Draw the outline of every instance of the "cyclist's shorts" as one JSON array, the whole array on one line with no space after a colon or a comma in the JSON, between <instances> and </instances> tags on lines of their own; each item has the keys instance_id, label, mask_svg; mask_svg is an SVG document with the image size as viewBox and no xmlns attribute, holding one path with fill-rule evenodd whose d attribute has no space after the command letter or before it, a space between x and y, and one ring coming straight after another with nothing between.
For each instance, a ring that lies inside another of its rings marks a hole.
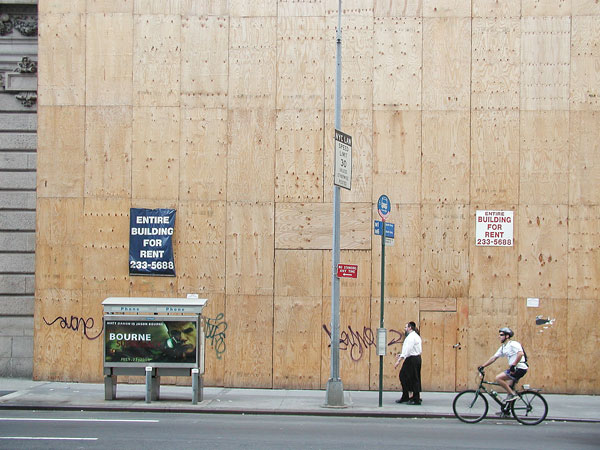
<instances>
[{"instance_id":1,"label":"cyclist's shorts","mask_svg":"<svg viewBox=\"0 0 600 450\"><path fill-rule=\"evenodd\" d=\"M511 373L509 368L505 372L505 374L509 376L512 380L516 382L517 381L521 378L526 375L527 371L527 369L516 369L514 373Z\"/></svg>"}]
</instances>

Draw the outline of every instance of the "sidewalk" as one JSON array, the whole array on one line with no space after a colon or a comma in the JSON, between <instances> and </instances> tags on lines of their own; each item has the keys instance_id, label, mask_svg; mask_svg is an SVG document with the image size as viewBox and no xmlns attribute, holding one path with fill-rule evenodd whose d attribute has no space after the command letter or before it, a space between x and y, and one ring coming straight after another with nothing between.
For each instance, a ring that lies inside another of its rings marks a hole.
<instances>
[{"instance_id":1,"label":"sidewalk","mask_svg":"<svg viewBox=\"0 0 600 450\"><path fill-rule=\"evenodd\" d=\"M178 412L252 414L321 415L381 417L443 418L453 418L452 401L456 393L436 392L422 392L423 403L419 406L394 403L399 396L397 392L383 392L383 407L378 407L379 391L345 391L345 407L329 408L324 406L326 395L324 390L235 389L216 387L204 387L204 400L192 405L192 390L190 386L176 386L164 385L160 387L160 400L145 403L145 385L117 384L116 400L104 400L104 384L35 381L20 379L0 378L0 409L57 409L72 410ZM548 420L600 422L600 396L544 394L549 406ZM494 417L497 407L490 399L490 410L487 417Z\"/></svg>"}]
</instances>

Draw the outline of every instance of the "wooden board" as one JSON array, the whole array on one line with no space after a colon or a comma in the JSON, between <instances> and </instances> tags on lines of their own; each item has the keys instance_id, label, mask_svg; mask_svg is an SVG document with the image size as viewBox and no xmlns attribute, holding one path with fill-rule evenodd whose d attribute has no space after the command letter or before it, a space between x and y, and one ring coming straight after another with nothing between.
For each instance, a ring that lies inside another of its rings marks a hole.
<instances>
[{"instance_id":1,"label":"wooden board","mask_svg":"<svg viewBox=\"0 0 600 450\"><path fill-rule=\"evenodd\" d=\"M520 0L505 0L501 2L496 0L473 0L472 5L472 17L489 17L493 18L500 17L508 17L519 18L521 14L521 4Z\"/></svg>"},{"instance_id":2,"label":"wooden board","mask_svg":"<svg viewBox=\"0 0 600 450\"><path fill-rule=\"evenodd\" d=\"M422 202L454 203L469 203L470 150L470 116L468 112L448 111L424 111L422 121Z\"/></svg>"},{"instance_id":3,"label":"wooden board","mask_svg":"<svg viewBox=\"0 0 600 450\"><path fill-rule=\"evenodd\" d=\"M274 228L273 203L232 203L227 203L226 260L226 288L228 294L261 295L273 295L274 265L274 243L273 234Z\"/></svg>"},{"instance_id":4,"label":"wooden board","mask_svg":"<svg viewBox=\"0 0 600 450\"><path fill-rule=\"evenodd\" d=\"M469 364L468 353L469 319L469 299L465 297L457 298L456 306L457 312L457 326L456 343L459 345L456 348L456 367L455 390L460 391L466 389L468 386L468 381L471 377L472 372L472 368Z\"/></svg>"},{"instance_id":5,"label":"wooden board","mask_svg":"<svg viewBox=\"0 0 600 450\"><path fill-rule=\"evenodd\" d=\"M133 42L133 16L129 14L86 14L86 46L85 50L86 66L86 78L85 97L86 105L103 105L107 106L120 105L132 106Z\"/></svg>"},{"instance_id":6,"label":"wooden board","mask_svg":"<svg viewBox=\"0 0 600 450\"><path fill-rule=\"evenodd\" d=\"M131 197L132 143L132 107L87 107L85 115L85 175L84 192L86 197L123 197L127 198Z\"/></svg>"},{"instance_id":7,"label":"wooden board","mask_svg":"<svg viewBox=\"0 0 600 450\"><path fill-rule=\"evenodd\" d=\"M244 0L228 0L229 8L229 14L233 17L252 17L256 16L263 17L277 16L277 3L270 0L259 0L251 2L248 2Z\"/></svg>"},{"instance_id":8,"label":"wooden board","mask_svg":"<svg viewBox=\"0 0 600 450\"><path fill-rule=\"evenodd\" d=\"M324 116L322 110L313 109L305 110L283 110L277 112L275 141L275 201L280 202L319 202L323 200L323 124Z\"/></svg>"},{"instance_id":9,"label":"wooden board","mask_svg":"<svg viewBox=\"0 0 600 450\"><path fill-rule=\"evenodd\" d=\"M374 17L378 18L381 17L421 17L423 8L422 0L375 0L373 3L373 7Z\"/></svg>"},{"instance_id":10,"label":"wooden board","mask_svg":"<svg viewBox=\"0 0 600 450\"><path fill-rule=\"evenodd\" d=\"M471 17L471 0L425 0L423 3L423 17Z\"/></svg>"},{"instance_id":11,"label":"wooden board","mask_svg":"<svg viewBox=\"0 0 600 450\"><path fill-rule=\"evenodd\" d=\"M405 205L393 204L391 215L388 222L393 223L395 228L394 245L385 247L385 279L384 292L386 296L396 298L419 297L422 249L421 226L421 213L419 205ZM381 236L372 236L372 257L371 261L372 281L371 292L375 295L381 292ZM373 216L380 219L376 212L373 212Z\"/></svg>"},{"instance_id":12,"label":"wooden board","mask_svg":"<svg viewBox=\"0 0 600 450\"><path fill-rule=\"evenodd\" d=\"M227 350L224 355L225 361L225 387L273 388L273 296L226 295L227 324Z\"/></svg>"},{"instance_id":13,"label":"wooden board","mask_svg":"<svg viewBox=\"0 0 600 450\"><path fill-rule=\"evenodd\" d=\"M181 16L176 14L134 14L133 65L136 69L133 73L133 98L134 106L178 106L180 99L180 75L181 29Z\"/></svg>"},{"instance_id":14,"label":"wooden board","mask_svg":"<svg viewBox=\"0 0 600 450\"><path fill-rule=\"evenodd\" d=\"M568 234L567 220L568 216L568 207L564 205L553 206L521 205L519 209L518 234L519 242L518 271L519 297L567 298L567 281L568 267L567 262Z\"/></svg>"},{"instance_id":15,"label":"wooden board","mask_svg":"<svg viewBox=\"0 0 600 450\"><path fill-rule=\"evenodd\" d=\"M184 108L181 112L180 165L179 192L179 199L185 201L226 201L228 138L228 113L226 109Z\"/></svg>"},{"instance_id":16,"label":"wooden board","mask_svg":"<svg viewBox=\"0 0 600 450\"><path fill-rule=\"evenodd\" d=\"M277 24L277 109L323 109L324 73L324 59L325 43L324 36L325 18L321 17L279 17Z\"/></svg>"},{"instance_id":17,"label":"wooden board","mask_svg":"<svg viewBox=\"0 0 600 450\"><path fill-rule=\"evenodd\" d=\"M180 109L169 107L134 107L132 131L133 140L132 151L132 184L132 199L155 199L174 200L178 199L180 156L179 146L180 138Z\"/></svg>"},{"instance_id":18,"label":"wooden board","mask_svg":"<svg viewBox=\"0 0 600 450\"><path fill-rule=\"evenodd\" d=\"M40 15L55 14L71 12L74 13L84 13L86 10L86 0L73 0L70 4L66 4L61 0L46 0L41 3L38 10ZM104 0L109 1L111 0Z\"/></svg>"},{"instance_id":19,"label":"wooden board","mask_svg":"<svg viewBox=\"0 0 600 450\"><path fill-rule=\"evenodd\" d=\"M88 13L132 13L134 6L134 0L94 0L93 2L86 5L86 1L77 0L72 3L83 3L84 6L82 11L86 9Z\"/></svg>"},{"instance_id":20,"label":"wooden board","mask_svg":"<svg viewBox=\"0 0 600 450\"><path fill-rule=\"evenodd\" d=\"M290 16L293 17L299 16L297 17L321 17L325 15L325 6L326 0L279 0L277 6L277 15L280 17L286 17Z\"/></svg>"},{"instance_id":21,"label":"wooden board","mask_svg":"<svg viewBox=\"0 0 600 450\"><path fill-rule=\"evenodd\" d=\"M569 210L568 265L568 298L595 299L600 300L600 206L571 206Z\"/></svg>"},{"instance_id":22,"label":"wooden board","mask_svg":"<svg viewBox=\"0 0 600 450\"><path fill-rule=\"evenodd\" d=\"M331 204L323 203L277 203L275 210L275 249L332 249L332 227L333 213ZM340 249L360 249L365 250L371 248L371 204L361 203L354 203L350 204L342 204L340 208Z\"/></svg>"},{"instance_id":23,"label":"wooden board","mask_svg":"<svg viewBox=\"0 0 600 450\"><path fill-rule=\"evenodd\" d=\"M422 360L421 379L423 391L455 391L456 354L458 350L453 347L457 342L457 321L456 312L443 312L421 311L418 327L422 338Z\"/></svg>"},{"instance_id":24,"label":"wooden board","mask_svg":"<svg viewBox=\"0 0 600 450\"><path fill-rule=\"evenodd\" d=\"M569 111L521 111L520 115L521 129L521 142L520 157L521 161L520 174L520 203L539 204L567 204L569 197Z\"/></svg>"},{"instance_id":25,"label":"wooden board","mask_svg":"<svg viewBox=\"0 0 600 450\"><path fill-rule=\"evenodd\" d=\"M275 269L274 292L276 297L319 297L319 301L324 294L323 291L324 279L330 276L323 264L323 252L318 250L275 250Z\"/></svg>"},{"instance_id":26,"label":"wooden board","mask_svg":"<svg viewBox=\"0 0 600 450\"><path fill-rule=\"evenodd\" d=\"M568 382L567 393L590 394L595 394L598 390L597 368L600 357L598 345L600 337L597 321L600 316L600 303L597 299L593 300L585 300L569 299L568 304L568 320L567 349L576 347L576 351L567 352L567 376Z\"/></svg>"},{"instance_id":27,"label":"wooden board","mask_svg":"<svg viewBox=\"0 0 600 450\"><path fill-rule=\"evenodd\" d=\"M420 297L464 297L468 295L468 252L469 216L468 207L461 205L422 205L422 245Z\"/></svg>"},{"instance_id":28,"label":"wooden board","mask_svg":"<svg viewBox=\"0 0 600 450\"><path fill-rule=\"evenodd\" d=\"M420 298L419 304L419 308L420 312L457 312L457 298Z\"/></svg>"},{"instance_id":29,"label":"wooden board","mask_svg":"<svg viewBox=\"0 0 600 450\"><path fill-rule=\"evenodd\" d=\"M38 139L37 162L37 197L82 197L84 188L84 150L85 108L77 106L52 107L38 106Z\"/></svg>"},{"instance_id":30,"label":"wooden board","mask_svg":"<svg viewBox=\"0 0 600 450\"><path fill-rule=\"evenodd\" d=\"M385 17L374 20L373 85L373 109L378 110L382 109L403 110L419 110L421 106L422 60L423 41L422 36L422 18Z\"/></svg>"},{"instance_id":31,"label":"wooden board","mask_svg":"<svg viewBox=\"0 0 600 450\"><path fill-rule=\"evenodd\" d=\"M571 12L571 0L523 0L522 3L521 12L523 16L568 16ZM578 3L579 0L576 0L572 3Z\"/></svg>"},{"instance_id":32,"label":"wooden board","mask_svg":"<svg viewBox=\"0 0 600 450\"><path fill-rule=\"evenodd\" d=\"M521 82L520 105L521 110L568 110L569 106L570 50L570 17L523 17L521 24Z\"/></svg>"},{"instance_id":33,"label":"wooden board","mask_svg":"<svg viewBox=\"0 0 600 450\"><path fill-rule=\"evenodd\" d=\"M230 4L229 55L229 79L228 94L229 108L240 109L264 109L269 110L275 107L276 97L275 89L276 85L276 17L235 17L234 6Z\"/></svg>"},{"instance_id":34,"label":"wooden board","mask_svg":"<svg viewBox=\"0 0 600 450\"><path fill-rule=\"evenodd\" d=\"M423 18L423 110L469 110L470 106L471 26L471 18Z\"/></svg>"},{"instance_id":35,"label":"wooden board","mask_svg":"<svg viewBox=\"0 0 600 450\"><path fill-rule=\"evenodd\" d=\"M200 294L209 300L203 310L203 323L205 335L205 367L204 382L206 386L224 386L225 370L228 338L230 331L225 306L225 294L211 292ZM178 295L184 298L191 290L185 290Z\"/></svg>"},{"instance_id":36,"label":"wooden board","mask_svg":"<svg viewBox=\"0 0 600 450\"><path fill-rule=\"evenodd\" d=\"M265 110L261 109L251 110L234 109L229 111L229 146L227 156L227 201L247 201L272 202L274 198L275 137L275 128L276 118L274 110Z\"/></svg>"},{"instance_id":37,"label":"wooden board","mask_svg":"<svg viewBox=\"0 0 600 450\"><path fill-rule=\"evenodd\" d=\"M321 325L321 308L322 297L316 297L304 296L300 297L288 296L276 296L274 300L273 333L273 389L319 389L321 377L321 343L324 334Z\"/></svg>"},{"instance_id":38,"label":"wooden board","mask_svg":"<svg viewBox=\"0 0 600 450\"><path fill-rule=\"evenodd\" d=\"M176 219L177 236L176 242L176 261L178 288L181 292L208 293L225 294L226 206L224 202L179 202Z\"/></svg>"},{"instance_id":39,"label":"wooden board","mask_svg":"<svg viewBox=\"0 0 600 450\"><path fill-rule=\"evenodd\" d=\"M181 104L187 107L220 108L227 108L228 102L228 42L229 20L228 16L201 15L203 16L182 16L181 23Z\"/></svg>"},{"instance_id":40,"label":"wooden board","mask_svg":"<svg viewBox=\"0 0 600 450\"><path fill-rule=\"evenodd\" d=\"M569 205L600 204L600 112L570 112L570 135L569 188Z\"/></svg>"},{"instance_id":41,"label":"wooden board","mask_svg":"<svg viewBox=\"0 0 600 450\"><path fill-rule=\"evenodd\" d=\"M600 40L600 14L595 16L572 16L571 45L570 103L570 110L600 110L600 78L597 68L600 61L600 52L597 45Z\"/></svg>"},{"instance_id":42,"label":"wooden board","mask_svg":"<svg viewBox=\"0 0 600 450\"><path fill-rule=\"evenodd\" d=\"M473 41L472 46L471 109L502 109L515 110L519 109L520 49L520 21L518 17L509 19L488 18L484 19L473 19L472 30Z\"/></svg>"},{"instance_id":43,"label":"wooden board","mask_svg":"<svg viewBox=\"0 0 600 450\"><path fill-rule=\"evenodd\" d=\"M470 192L471 202L498 204L517 203L519 199L519 167L520 163L519 140L519 111L474 111L471 115L471 187Z\"/></svg>"},{"instance_id":44,"label":"wooden board","mask_svg":"<svg viewBox=\"0 0 600 450\"><path fill-rule=\"evenodd\" d=\"M103 350L104 342L103 323L102 319L103 315L102 301L111 296L128 296L128 289L118 290L114 288L110 289L97 289L89 290L84 288L82 292L82 300L81 315L70 317L69 321L73 323L73 328L67 331L74 336L71 337L75 340L75 335L80 335L81 339L81 369L77 379L82 382L103 383Z\"/></svg>"},{"instance_id":45,"label":"wooden board","mask_svg":"<svg viewBox=\"0 0 600 450\"><path fill-rule=\"evenodd\" d=\"M419 203L421 198L421 125L422 115L420 111L373 111L373 171L372 175L373 191L372 201L377 203L378 197L384 193L395 203Z\"/></svg>"}]
</instances>

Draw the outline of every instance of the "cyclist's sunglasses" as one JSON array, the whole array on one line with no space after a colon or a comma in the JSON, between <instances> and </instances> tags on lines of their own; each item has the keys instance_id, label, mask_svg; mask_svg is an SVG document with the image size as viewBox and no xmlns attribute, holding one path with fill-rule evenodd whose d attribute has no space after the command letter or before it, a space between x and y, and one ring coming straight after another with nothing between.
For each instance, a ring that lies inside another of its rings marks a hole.
<instances>
[{"instance_id":1,"label":"cyclist's sunglasses","mask_svg":"<svg viewBox=\"0 0 600 450\"><path fill-rule=\"evenodd\" d=\"M504 333L499 333L499 336L506 336L506 334Z\"/></svg>"}]
</instances>

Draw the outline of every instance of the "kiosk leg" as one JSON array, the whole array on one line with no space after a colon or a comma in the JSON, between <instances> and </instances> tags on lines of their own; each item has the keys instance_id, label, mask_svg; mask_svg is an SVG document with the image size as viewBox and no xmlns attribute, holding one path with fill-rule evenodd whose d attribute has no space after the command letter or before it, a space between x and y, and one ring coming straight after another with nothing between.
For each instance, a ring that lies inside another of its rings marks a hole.
<instances>
[{"instance_id":1,"label":"kiosk leg","mask_svg":"<svg viewBox=\"0 0 600 450\"><path fill-rule=\"evenodd\" d=\"M152 367L146 367L145 370L145 376L146 374L145 383L146 390L145 397L145 401L146 403L150 403L152 398Z\"/></svg>"},{"instance_id":2,"label":"kiosk leg","mask_svg":"<svg viewBox=\"0 0 600 450\"><path fill-rule=\"evenodd\" d=\"M105 375L104 379L105 395L105 400L114 400L116 396L117 378L117 376L113 375Z\"/></svg>"},{"instance_id":3,"label":"kiosk leg","mask_svg":"<svg viewBox=\"0 0 600 450\"><path fill-rule=\"evenodd\" d=\"M160 396L160 376L157 375L152 377L152 388L151 397L153 401L155 401L159 400Z\"/></svg>"}]
</instances>

